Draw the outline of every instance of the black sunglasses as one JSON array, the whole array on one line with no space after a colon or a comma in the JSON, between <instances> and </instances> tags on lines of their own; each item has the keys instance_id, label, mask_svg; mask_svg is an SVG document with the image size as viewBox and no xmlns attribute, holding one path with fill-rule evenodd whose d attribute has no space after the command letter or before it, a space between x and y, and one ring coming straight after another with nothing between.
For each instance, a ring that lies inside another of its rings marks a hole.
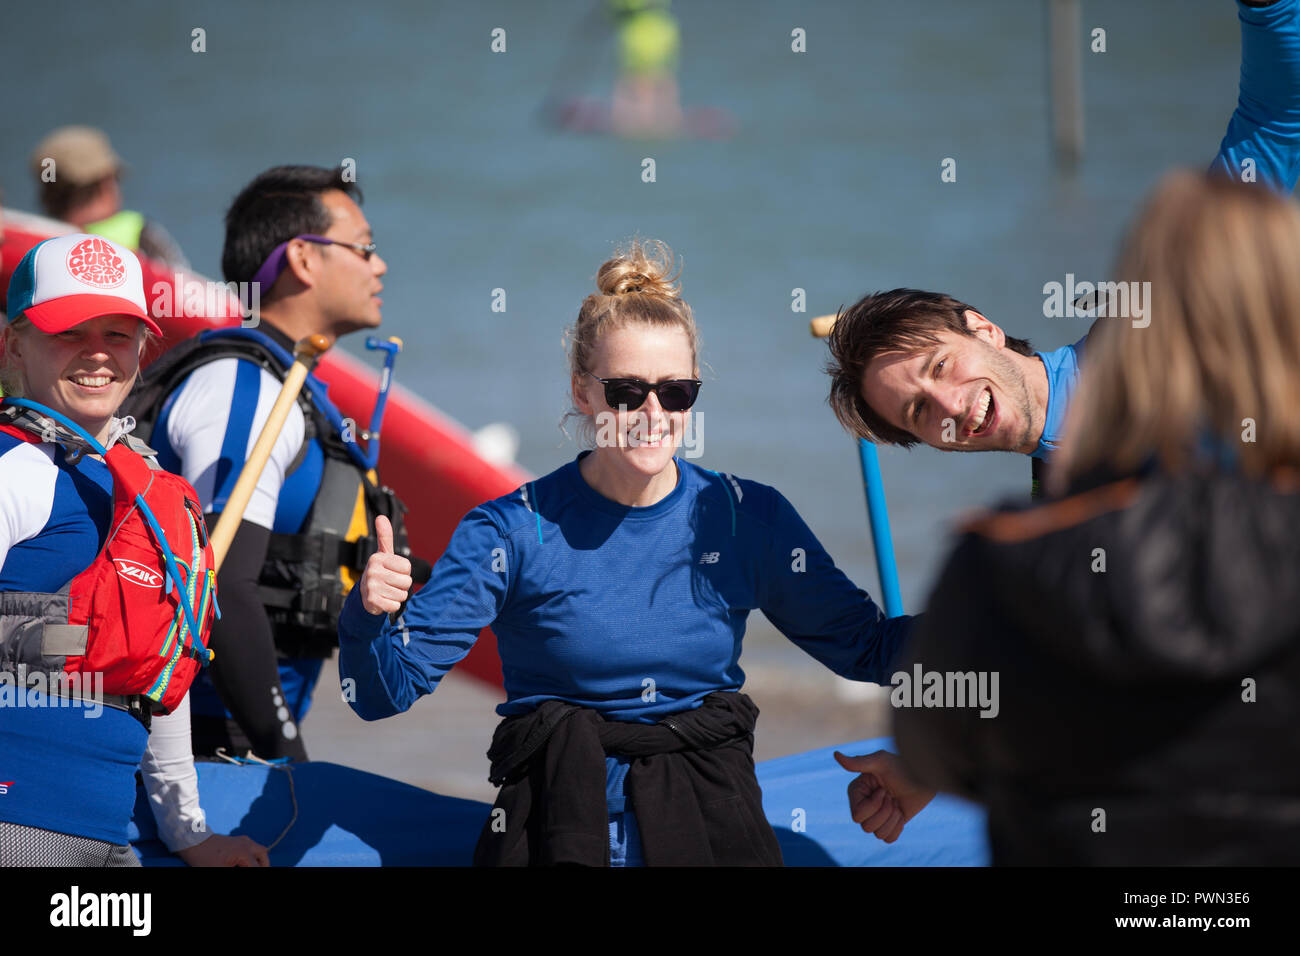
<instances>
[{"instance_id":1,"label":"black sunglasses","mask_svg":"<svg viewBox=\"0 0 1300 956\"><path fill-rule=\"evenodd\" d=\"M671 380L653 384L637 379L620 378L602 379L589 372L587 374L603 384L606 402L612 408L622 408L634 410L640 407L651 392L655 393L662 408L669 412L680 412L690 409L697 398L702 382L698 380Z\"/></svg>"}]
</instances>

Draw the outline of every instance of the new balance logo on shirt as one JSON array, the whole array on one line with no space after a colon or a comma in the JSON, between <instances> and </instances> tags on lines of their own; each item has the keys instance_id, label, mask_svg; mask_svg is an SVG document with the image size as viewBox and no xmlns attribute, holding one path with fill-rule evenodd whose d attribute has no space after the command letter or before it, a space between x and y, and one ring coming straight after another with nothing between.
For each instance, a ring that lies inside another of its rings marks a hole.
<instances>
[{"instance_id":1,"label":"new balance logo on shirt","mask_svg":"<svg viewBox=\"0 0 1300 956\"><path fill-rule=\"evenodd\" d=\"M706 552L701 555L699 564L715 564L719 562L720 552Z\"/></svg>"}]
</instances>

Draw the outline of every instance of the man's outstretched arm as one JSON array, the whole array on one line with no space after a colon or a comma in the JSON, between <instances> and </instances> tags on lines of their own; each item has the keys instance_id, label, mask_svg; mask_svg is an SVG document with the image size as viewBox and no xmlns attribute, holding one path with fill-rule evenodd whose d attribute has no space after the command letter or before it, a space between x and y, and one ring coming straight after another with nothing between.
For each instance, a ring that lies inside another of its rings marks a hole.
<instances>
[{"instance_id":1,"label":"man's outstretched arm","mask_svg":"<svg viewBox=\"0 0 1300 956\"><path fill-rule=\"evenodd\" d=\"M1238 103L1211 168L1238 179L1261 182L1286 195L1292 191L1300 174L1300 0L1238 0L1242 42L1242 58Z\"/></svg>"}]
</instances>

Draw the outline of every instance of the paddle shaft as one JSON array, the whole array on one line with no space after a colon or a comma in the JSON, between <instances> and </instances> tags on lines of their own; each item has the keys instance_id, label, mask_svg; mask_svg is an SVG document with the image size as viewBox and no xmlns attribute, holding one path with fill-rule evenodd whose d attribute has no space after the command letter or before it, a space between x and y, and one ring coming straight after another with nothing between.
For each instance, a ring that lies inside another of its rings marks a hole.
<instances>
[{"instance_id":1,"label":"paddle shaft","mask_svg":"<svg viewBox=\"0 0 1300 956\"><path fill-rule=\"evenodd\" d=\"M858 444L869 521L880 582L881 598L886 614L891 617L903 615L903 608L887 507L878 456L874 444L860 437ZM825 338L830 335L838 317L836 313L814 317L810 322L810 331L814 337Z\"/></svg>"},{"instance_id":2,"label":"paddle shaft","mask_svg":"<svg viewBox=\"0 0 1300 956\"><path fill-rule=\"evenodd\" d=\"M859 456L862 469L868 514L881 591L881 600L887 616L894 617L904 614L903 606L882 477L875 445L863 439L859 439Z\"/></svg>"},{"instance_id":3,"label":"paddle shaft","mask_svg":"<svg viewBox=\"0 0 1300 956\"><path fill-rule=\"evenodd\" d=\"M215 570L220 570L253 492L260 478L274 445L315 361L331 344L327 336L316 334L300 340L295 347L295 360L287 373L279 394L245 464L210 537L215 559Z\"/></svg>"},{"instance_id":4,"label":"paddle shaft","mask_svg":"<svg viewBox=\"0 0 1300 956\"><path fill-rule=\"evenodd\" d=\"M815 317L810 320L810 331L813 336L819 338L825 338L829 336L837 319L837 315L832 314Z\"/></svg>"}]
</instances>

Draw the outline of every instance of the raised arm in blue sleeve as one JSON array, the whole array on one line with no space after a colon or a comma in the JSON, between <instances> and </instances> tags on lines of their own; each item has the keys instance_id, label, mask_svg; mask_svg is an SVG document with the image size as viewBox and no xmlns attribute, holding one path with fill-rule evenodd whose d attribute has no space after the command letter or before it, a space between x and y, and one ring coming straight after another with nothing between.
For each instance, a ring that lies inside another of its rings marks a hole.
<instances>
[{"instance_id":1,"label":"raised arm in blue sleeve","mask_svg":"<svg viewBox=\"0 0 1300 956\"><path fill-rule=\"evenodd\" d=\"M838 568L788 500L774 490L771 517L771 544L765 565L761 609L785 636L837 674L851 679L887 684L901 646L911 627L914 617L887 618L867 593L854 585Z\"/></svg>"},{"instance_id":2,"label":"raised arm in blue sleeve","mask_svg":"<svg viewBox=\"0 0 1300 956\"><path fill-rule=\"evenodd\" d=\"M418 697L432 692L442 678L471 650L481 630L493 622L504 605L510 582L510 543L483 508L470 512L458 526L426 585L411 597L402 616L393 624L387 615L368 614L361 601L358 587L352 590L339 617L340 656L339 673L345 698L360 717L372 721L406 711Z\"/></svg>"},{"instance_id":3,"label":"raised arm in blue sleeve","mask_svg":"<svg viewBox=\"0 0 1300 956\"><path fill-rule=\"evenodd\" d=\"M1266 7L1254 7L1238 2L1242 41L1242 58L1238 104L1211 168L1241 180L1249 159L1257 180L1284 194L1291 193L1300 174L1300 0L1280 0Z\"/></svg>"}]
</instances>

